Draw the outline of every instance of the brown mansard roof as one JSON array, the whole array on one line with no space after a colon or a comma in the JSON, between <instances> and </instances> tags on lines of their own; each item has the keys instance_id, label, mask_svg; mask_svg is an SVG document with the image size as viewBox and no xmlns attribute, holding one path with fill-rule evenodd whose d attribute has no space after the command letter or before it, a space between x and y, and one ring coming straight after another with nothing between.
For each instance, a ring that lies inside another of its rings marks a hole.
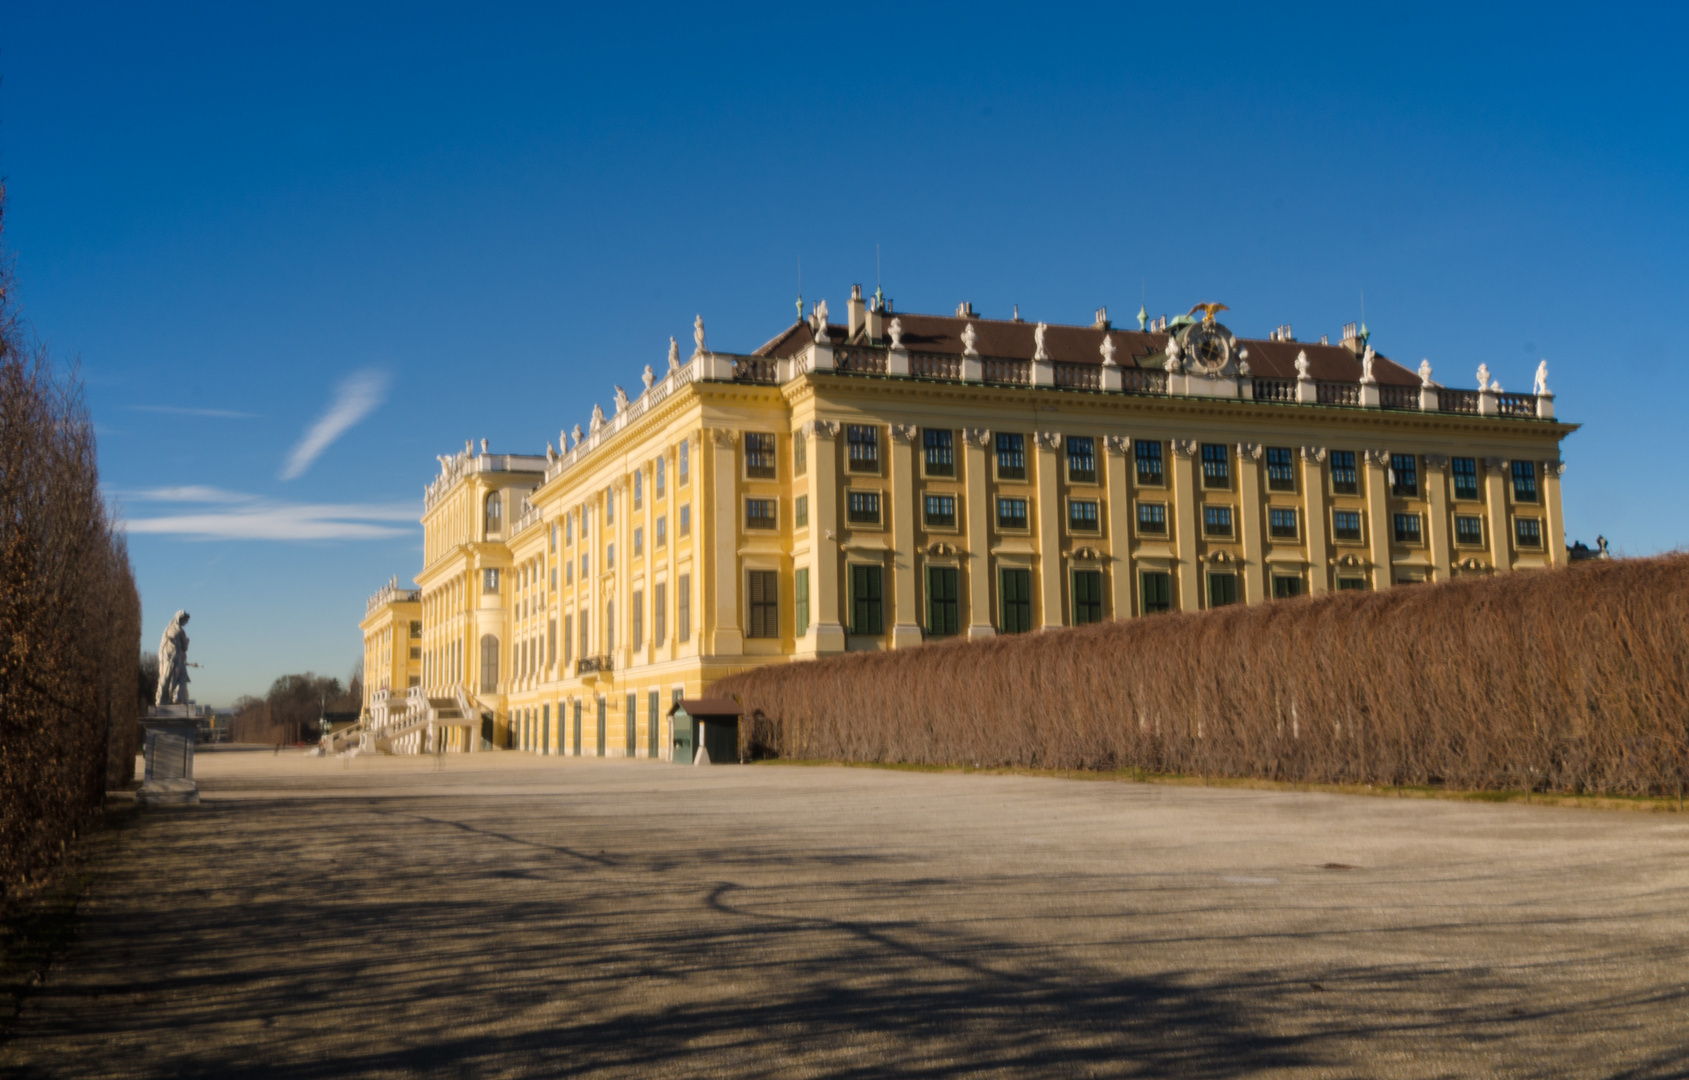
<instances>
[{"instance_id":1,"label":"brown mansard roof","mask_svg":"<svg viewBox=\"0 0 1689 1080\"><path fill-rule=\"evenodd\" d=\"M1030 360L1035 352L1035 324L1021 321L898 313L903 328L902 343L910 352L960 355L964 351L960 336L966 324L974 324L977 350L984 357ZM1166 332L1050 324L1046 329L1045 349L1054 362L1102 365L1100 346L1106 334L1117 348L1116 361L1123 366L1160 367L1170 334ZM1238 338L1239 344L1247 348L1251 375L1263 378L1296 379L1295 361L1299 353L1307 353L1310 377L1320 381L1359 382L1362 363L1347 346L1306 342ZM755 355L783 358L798 354L814 340L808 322L798 321L757 350ZM1381 355L1375 355L1374 376L1381 385L1420 386L1419 375ZM847 345L848 328L829 323L829 336L837 347Z\"/></svg>"}]
</instances>

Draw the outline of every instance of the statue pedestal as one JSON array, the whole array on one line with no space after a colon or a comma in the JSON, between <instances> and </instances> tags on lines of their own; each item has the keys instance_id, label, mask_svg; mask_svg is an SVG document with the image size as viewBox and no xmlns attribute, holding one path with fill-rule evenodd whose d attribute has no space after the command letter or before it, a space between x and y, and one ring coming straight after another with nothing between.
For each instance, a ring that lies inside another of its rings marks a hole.
<instances>
[{"instance_id":1,"label":"statue pedestal","mask_svg":"<svg viewBox=\"0 0 1689 1080\"><path fill-rule=\"evenodd\" d=\"M158 715L164 710L181 710L184 715L190 706L167 706L151 708L144 724L145 781L136 798L143 805L197 804L199 800L197 784L193 777L194 752L197 724L191 719L177 719L171 715Z\"/></svg>"}]
</instances>

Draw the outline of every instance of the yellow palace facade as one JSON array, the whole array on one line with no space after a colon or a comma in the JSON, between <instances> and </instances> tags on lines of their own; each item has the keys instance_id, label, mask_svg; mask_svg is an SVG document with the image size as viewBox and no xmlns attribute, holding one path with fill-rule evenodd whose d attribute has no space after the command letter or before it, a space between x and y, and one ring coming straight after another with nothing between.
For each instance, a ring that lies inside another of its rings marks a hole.
<instances>
[{"instance_id":1,"label":"yellow palace facade","mask_svg":"<svg viewBox=\"0 0 1689 1080\"><path fill-rule=\"evenodd\" d=\"M1451 389L1378 355L1352 326L1338 343L1297 341L1285 326L1262 340L1239 339L1210 313L1116 329L1101 311L1090 327L980 319L964 304L951 316L896 314L854 289L845 326L828 322L825 305L748 355L711 351L699 319L688 361L671 344L668 371L590 422L560 454L495 455L469 447L441 461L425 500L418 684L372 702L363 737L392 750L514 748L561 755L668 757L668 706L747 666L1096 621L1544 567L1565 561L1560 443L1576 427L1556 420L1543 366L1531 394L1504 393L1481 367L1476 389Z\"/></svg>"}]
</instances>

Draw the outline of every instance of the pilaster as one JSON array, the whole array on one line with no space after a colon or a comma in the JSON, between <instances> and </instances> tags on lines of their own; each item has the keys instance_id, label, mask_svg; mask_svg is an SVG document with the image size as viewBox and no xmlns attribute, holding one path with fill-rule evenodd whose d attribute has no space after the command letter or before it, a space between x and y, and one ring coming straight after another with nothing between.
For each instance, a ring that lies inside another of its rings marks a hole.
<instances>
[{"instance_id":1,"label":"pilaster","mask_svg":"<svg viewBox=\"0 0 1689 1080\"><path fill-rule=\"evenodd\" d=\"M967 635L970 639L995 636L995 628L991 618L990 595L991 582L989 510L986 480L988 475L986 446L991 442L991 432L984 429L963 430L963 458L966 499L966 528L968 611Z\"/></svg>"},{"instance_id":2,"label":"pilaster","mask_svg":"<svg viewBox=\"0 0 1689 1080\"><path fill-rule=\"evenodd\" d=\"M1185 611L1201 610L1201 576L1197 556L1197 488L1195 472L1200 467L1196 457L1198 445L1195 440L1172 439L1170 443L1173 454L1169 463L1172 476L1177 558L1178 562L1177 573L1180 603L1179 609Z\"/></svg>"},{"instance_id":3,"label":"pilaster","mask_svg":"<svg viewBox=\"0 0 1689 1080\"><path fill-rule=\"evenodd\" d=\"M1059 486L1061 433L1037 431L1034 435L1038 524L1035 540L1039 548L1037 557L1040 585L1040 628L1047 629L1064 625L1061 546L1063 534Z\"/></svg>"},{"instance_id":4,"label":"pilaster","mask_svg":"<svg viewBox=\"0 0 1689 1080\"><path fill-rule=\"evenodd\" d=\"M1315 596L1327 592L1330 587L1330 555L1328 541L1329 516L1323 467L1326 456L1326 448L1305 446L1301 448L1305 518L1303 525L1310 565L1309 592Z\"/></svg>"},{"instance_id":5,"label":"pilaster","mask_svg":"<svg viewBox=\"0 0 1689 1080\"><path fill-rule=\"evenodd\" d=\"M1445 455L1425 455L1423 459L1425 486L1429 509L1428 538L1433 557L1435 576L1434 580L1441 582L1450 580L1452 576L1452 540L1450 534L1450 521L1447 472L1449 458Z\"/></svg>"},{"instance_id":6,"label":"pilaster","mask_svg":"<svg viewBox=\"0 0 1689 1080\"><path fill-rule=\"evenodd\" d=\"M1512 571L1512 539L1508 513L1508 463L1506 459L1491 457L1482 459L1485 470L1484 484L1492 562L1495 572Z\"/></svg>"},{"instance_id":7,"label":"pilaster","mask_svg":"<svg viewBox=\"0 0 1689 1080\"><path fill-rule=\"evenodd\" d=\"M1260 477L1260 459L1263 453L1262 444L1238 444L1236 448L1239 483L1239 502L1238 521L1243 550L1242 570L1245 603L1255 604L1264 600L1266 573L1262 533L1265 527L1266 510L1262 496Z\"/></svg>"},{"instance_id":8,"label":"pilaster","mask_svg":"<svg viewBox=\"0 0 1689 1080\"><path fill-rule=\"evenodd\" d=\"M836 438L841 426L837 421L817 420L804 424L799 436L808 439L808 489L810 501L811 596L814 644L817 654L838 653L845 650L845 634L840 615L840 586L841 564L837 539L839 527L838 489L838 470Z\"/></svg>"},{"instance_id":9,"label":"pilaster","mask_svg":"<svg viewBox=\"0 0 1689 1080\"><path fill-rule=\"evenodd\" d=\"M915 555L914 520L919 510L913 477L914 445L920 433L915 425L892 425L890 490L888 496L894 548L892 562L894 611L889 644L893 649L922 644L923 639L917 599L917 569Z\"/></svg>"},{"instance_id":10,"label":"pilaster","mask_svg":"<svg viewBox=\"0 0 1689 1080\"><path fill-rule=\"evenodd\" d=\"M703 563L710 577L705 584L707 603L704 614L710 631L704 639L709 652L717 656L741 655L743 651L743 634L739 621L739 575L737 550L739 507L737 481L736 430L711 429L707 451L710 457L708 503L713 510Z\"/></svg>"},{"instance_id":11,"label":"pilaster","mask_svg":"<svg viewBox=\"0 0 1689 1080\"><path fill-rule=\"evenodd\" d=\"M1562 565L1568 562L1561 499L1561 476L1567 466L1562 460L1542 462L1542 495L1546 518L1543 541L1546 547L1545 553L1550 565Z\"/></svg>"},{"instance_id":12,"label":"pilaster","mask_svg":"<svg viewBox=\"0 0 1689 1080\"><path fill-rule=\"evenodd\" d=\"M1366 450L1364 456L1370 558L1373 564L1373 588L1385 589L1393 584L1393 569L1391 559L1392 526L1387 501L1387 470L1391 454L1386 450Z\"/></svg>"},{"instance_id":13,"label":"pilaster","mask_svg":"<svg viewBox=\"0 0 1689 1080\"><path fill-rule=\"evenodd\" d=\"M1108 512L1108 549L1110 553L1111 618L1127 618L1137 611L1132 594L1136 584L1130 561L1131 524L1131 508L1127 477L1132 467L1131 440L1125 436L1110 435L1103 438L1103 463Z\"/></svg>"}]
</instances>

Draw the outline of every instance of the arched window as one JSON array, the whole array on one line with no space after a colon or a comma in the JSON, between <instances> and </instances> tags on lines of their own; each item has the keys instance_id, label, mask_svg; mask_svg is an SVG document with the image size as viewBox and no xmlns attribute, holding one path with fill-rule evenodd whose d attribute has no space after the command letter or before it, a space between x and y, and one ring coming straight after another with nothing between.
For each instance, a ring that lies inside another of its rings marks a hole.
<instances>
[{"instance_id":1,"label":"arched window","mask_svg":"<svg viewBox=\"0 0 1689 1080\"><path fill-rule=\"evenodd\" d=\"M487 634L481 638L481 672L480 687L482 693L492 693L497 691L499 668L499 641L495 635Z\"/></svg>"},{"instance_id":2,"label":"arched window","mask_svg":"<svg viewBox=\"0 0 1689 1080\"><path fill-rule=\"evenodd\" d=\"M485 506L485 530L490 533L500 531L502 527L502 504L501 493L493 492L486 497Z\"/></svg>"}]
</instances>

